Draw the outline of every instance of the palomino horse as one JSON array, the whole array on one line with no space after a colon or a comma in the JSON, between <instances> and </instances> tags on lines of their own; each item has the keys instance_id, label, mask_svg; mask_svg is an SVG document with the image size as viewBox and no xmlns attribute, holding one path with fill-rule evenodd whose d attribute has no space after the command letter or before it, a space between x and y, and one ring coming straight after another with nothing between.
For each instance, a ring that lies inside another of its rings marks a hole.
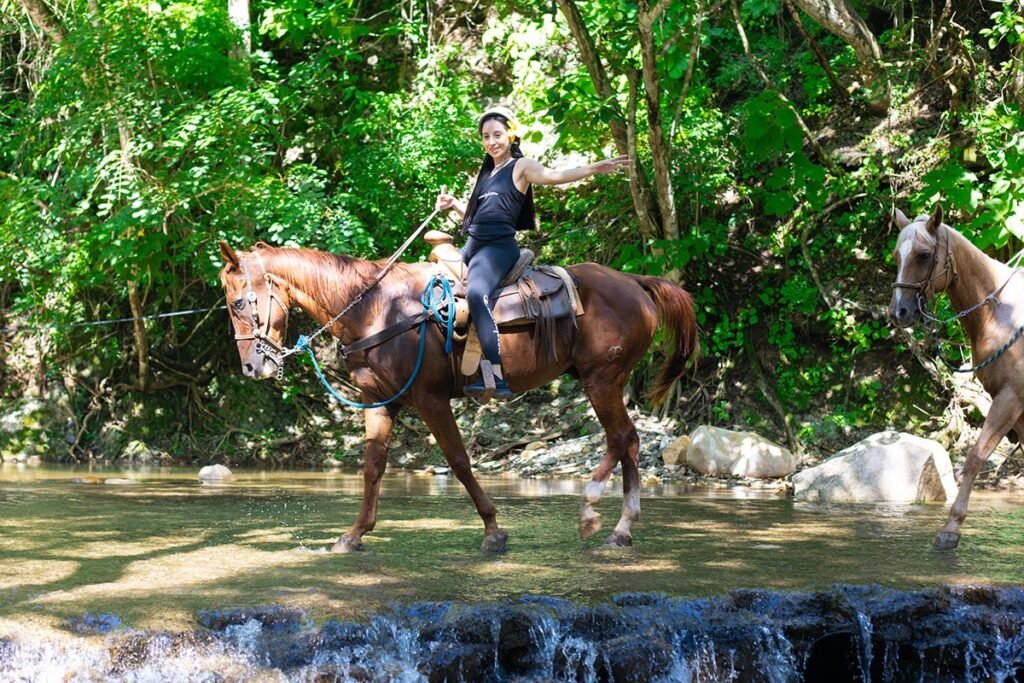
<instances>
[{"instance_id":1,"label":"palomino horse","mask_svg":"<svg viewBox=\"0 0 1024 683\"><path fill-rule=\"evenodd\" d=\"M951 508L948 520L937 536L936 546L942 550L957 547L974 479L1001 439L1013 430L1019 438L1024 438L1024 344L1015 343L1024 329L1024 282L1015 281L1017 271L989 257L942 221L942 208L937 206L932 216L922 215L911 221L897 209L895 219L901 230L894 254L898 272L889 312L892 319L899 327L908 327L922 317L928 298L945 290L969 339L977 377L993 399L977 442L969 449L962 471L958 494Z\"/></svg>"},{"instance_id":2,"label":"palomino horse","mask_svg":"<svg viewBox=\"0 0 1024 683\"><path fill-rule=\"evenodd\" d=\"M621 464L624 492L622 516L607 542L612 545L631 545L631 524L639 519L639 437L623 403L623 390L629 376L650 345L660 323L674 336L670 356L661 369L652 397L661 401L699 349L691 295L667 279L624 274L590 262L568 268L576 282L585 314L577 318L556 321L556 360L545 361L546 354L537 351L532 326L501 331L503 370L512 391L521 392L540 386L567 372L578 377L606 433L607 450L585 489L579 527L581 536L588 537L600 529L600 516L595 507L616 464ZM345 311L327 330L347 346L421 312L420 296L432 276L432 264L397 264L374 286L384 264L307 249L275 248L259 242L250 252L237 252L223 242L219 243L225 264L220 273L245 375L260 379L280 373L279 353L284 345L289 308L297 306L323 325ZM400 399L390 405L365 409L364 490L358 519L331 549L339 553L360 549L363 535L375 527L377 502L394 420L401 405L413 407L432 433L454 473L467 490L484 522L483 550L502 551L508 534L497 525L495 507L474 476L449 400L455 395L456 379L439 327L431 323L428 327L422 370ZM363 403L378 403L396 394L414 372L418 350L418 335L415 327L379 345L346 355L347 370L361 391Z\"/></svg>"}]
</instances>

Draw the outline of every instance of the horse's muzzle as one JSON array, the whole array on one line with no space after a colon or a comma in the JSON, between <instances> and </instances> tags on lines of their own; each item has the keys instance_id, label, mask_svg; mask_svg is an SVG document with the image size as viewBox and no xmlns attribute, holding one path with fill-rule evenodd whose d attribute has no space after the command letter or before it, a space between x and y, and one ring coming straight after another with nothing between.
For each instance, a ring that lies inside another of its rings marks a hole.
<instances>
[{"instance_id":1,"label":"horse's muzzle","mask_svg":"<svg viewBox=\"0 0 1024 683\"><path fill-rule=\"evenodd\" d=\"M278 367L274 361L268 358L262 357L256 357L242 363L242 367L243 375L254 379L261 380L268 379L276 375Z\"/></svg>"},{"instance_id":2,"label":"horse's muzzle","mask_svg":"<svg viewBox=\"0 0 1024 683\"><path fill-rule=\"evenodd\" d=\"M920 317L920 308L916 299L908 297L898 297L894 296L893 300L888 310L888 313L891 320L897 327L904 328L910 327L918 321Z\"/></svg>"}]
</instances>

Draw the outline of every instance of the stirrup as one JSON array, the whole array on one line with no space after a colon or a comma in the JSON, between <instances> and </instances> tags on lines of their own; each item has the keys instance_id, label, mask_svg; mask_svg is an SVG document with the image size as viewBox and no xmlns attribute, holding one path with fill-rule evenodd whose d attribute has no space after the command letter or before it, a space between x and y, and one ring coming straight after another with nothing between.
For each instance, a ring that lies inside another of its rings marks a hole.
<instances>
[{"instance_id":1,"label":"stirrup","mask_svg":"<svg viewBox=\"0 0 1024 683\"><path fill-rule=\"evenodd\" d=\"M505 380L501 378L495 378L495 384L492 390L491 397L504 400L511 398L513 394ZM481 380L464 386L464 393L471 396L482 396L488 389Z\"/></svg>"},{"instance_id":2,"label":"stirrup","mask_svg":"<svg viewBox=\"0 0 1024 683\"><path fill-rule=\"evenodd\" d=\"M493 371L493 364L487 360L480 360L480 366L481 380L467 385L462 390L468 395L478 396L482 403L487 403L494 395L503 400L511 397L512 393L505 379L496 376Z\"/></svg>"}]
</instances>

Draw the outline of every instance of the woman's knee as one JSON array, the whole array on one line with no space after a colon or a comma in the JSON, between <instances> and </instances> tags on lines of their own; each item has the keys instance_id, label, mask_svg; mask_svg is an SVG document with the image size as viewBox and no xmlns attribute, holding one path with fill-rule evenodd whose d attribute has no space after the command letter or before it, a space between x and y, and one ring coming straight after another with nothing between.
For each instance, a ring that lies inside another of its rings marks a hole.
<instances>
[{"instance_id":1,"label":"woman's knee","mask_svg":"<svg viewBox=\"0 0 1024 683\"><path fill-rule=\"evenodd\" d=\"M484 288L469 286L467 289L466 297L471 307L487 306L488 292L484 291Z\"/></svg>"}]
</instances>

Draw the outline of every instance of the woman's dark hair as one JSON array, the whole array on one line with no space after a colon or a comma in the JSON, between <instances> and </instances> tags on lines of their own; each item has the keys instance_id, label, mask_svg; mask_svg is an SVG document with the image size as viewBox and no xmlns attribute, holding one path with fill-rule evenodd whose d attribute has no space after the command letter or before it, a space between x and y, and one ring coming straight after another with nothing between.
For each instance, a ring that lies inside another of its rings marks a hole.
<instances>
[{"instance_id":1,"label":"woman's dark hair","mask_svg":"<svg viewBox=\"0 0 1024 683\"><path fill-rule=\"evenodd\" d=\"M467 204L462 226L463 233L468 231L478 207L481 182L494 168L494 160L490 155L486 155L482 163L472 192ZM531 230L536 228L536 216L532 185L526 191L524 203L520 211L516 227L517 231ZM478 124L478 134L482 134L482 127L487 120L496 120L507 129L510 127L508 118L499 114L490 114L483 117ZM510 145L510 153L513 158L520 158L524 157L518 139Z\"/></svg>"}]
</instances>

